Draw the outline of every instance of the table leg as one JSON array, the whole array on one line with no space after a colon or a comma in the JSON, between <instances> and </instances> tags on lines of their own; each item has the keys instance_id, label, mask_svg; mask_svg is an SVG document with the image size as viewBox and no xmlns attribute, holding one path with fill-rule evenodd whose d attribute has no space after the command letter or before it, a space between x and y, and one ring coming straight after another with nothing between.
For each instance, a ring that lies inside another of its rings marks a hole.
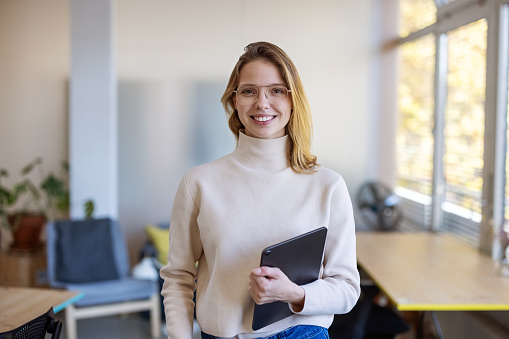
<instances>
[{"instance_id":1,"label":"table leg","mask_svg":"<svg viewBox=\"0 0 509 339\"><path fill-rule=\"evenodd\" d=\"M416 334L416 339L423 338L425 338L425 318L427 311L422 311L417 329ZM435 311L429 311L435 328L438 339L444 339L443 335L439 320Z\"/></svg>"},{"instance_id":2,"label":"table leg","mask_svg":"<svg viewBox=\"0 0 509 339\"><path fill-rule=\"evenodd\" d=\"M424 332L423 334L424 328L424 323L426 311L422 311L420 315L420 317L416 331L416 339L423 338L424 338Z\"/></svg>"},{"instance_id":3,"label":"table leg","mask_svg":"<svg viewBox=\"0 0 509 339\"><path fill-rule=\"evenodd\" d=\"M441 339L445 338L443 336L442 330L440 325L439 320L435 311L430 311L432 318L438 338Z\"/></svg>"}]
</instances>

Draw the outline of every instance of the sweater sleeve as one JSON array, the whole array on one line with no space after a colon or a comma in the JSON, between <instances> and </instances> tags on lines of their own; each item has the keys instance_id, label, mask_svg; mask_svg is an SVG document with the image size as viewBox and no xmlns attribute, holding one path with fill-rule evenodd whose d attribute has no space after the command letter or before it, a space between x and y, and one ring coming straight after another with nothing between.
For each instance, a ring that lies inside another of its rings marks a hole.
<instances>
[{"instance_id":1,"label":"sweater sleeve","mask_svg":"<svg viewBox=\"0 0 509 339\"><path fill-rule=\"evenodd\" d=\"M305 290L305 301L303 309L299 312L293 312L304 315L333 314L341 314L348 313L355 305L360 295L360 279L356 259L356 250L355 227L352 204L344 180L340 177L337 185L331 194L330 219L324 254L323 270L322 279L302 286Z\"/></svg>"},{"instance_id":2,"label":"sweater sleeve","mask_svg":"<svg viewBox=\"0 0 509 339\"><path fill-rule=\"evenodd\" d=\"M166 325L168 333L168 338L192 339L194 306L193 293L196 288L195 280L197 275L195 264L198 260L202 252L201 240L197 223L198 209L188 188L185 175L178 187L171 214L170 223L168 262L159 272L164 281L161 294L164 298L164 303L166 318Z\"/></svg>"}]
</instances>

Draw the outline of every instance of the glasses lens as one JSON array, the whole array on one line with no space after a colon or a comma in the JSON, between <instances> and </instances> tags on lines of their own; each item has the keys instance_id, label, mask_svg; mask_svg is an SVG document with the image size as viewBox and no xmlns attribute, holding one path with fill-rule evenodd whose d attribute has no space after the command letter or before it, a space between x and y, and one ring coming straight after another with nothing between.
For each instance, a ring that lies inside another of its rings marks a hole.
<instances>
[{"instance_id":1,"label":"glasses lens","mask_svg":"<svg viewBox=\"0 0 509 339\"><path fill-rule=\"evenodd\" d=\"M237 90L237 100L240 105L250 105L255 103L258 96L258 89L255 87L239 87Z\"/></svg>"},{"instance_id":2,"label":"glasses lens","mask_svg":"<svg viewBox=\"0 0 509 339\"><path fill-rule=\"evenodd\" d=\"M267 97L269 101L272 105L280 105L284 103L286 101L287 97L288 91L285 87L281 86L272 86L268 88L267 93Z\"/></svg>"},{"instance_id":3,"label":"glasses lens","mask_svg":"<svg viewBox=\"0 0 509 339\"><path fill-rule=\"evenodd\" d=\"M259 91L257 87L242 86L238 88L236 92L237 98L237 103L241 105L251 105L255 103L258 98ZM288 95L288 89L283 86L270 86L266 88L265 95L270 104L275 105L279 105L283 104L286 100Z\"/></svg>"}]
</instances>

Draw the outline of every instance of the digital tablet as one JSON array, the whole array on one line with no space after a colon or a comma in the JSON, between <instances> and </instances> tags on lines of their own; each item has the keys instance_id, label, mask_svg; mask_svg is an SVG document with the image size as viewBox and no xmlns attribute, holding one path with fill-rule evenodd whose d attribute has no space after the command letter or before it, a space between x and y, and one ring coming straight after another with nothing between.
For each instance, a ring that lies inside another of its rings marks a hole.
<instances>
[{"instance_id":1,"label":"digital tablet","mask_svg":"<svg viewBox=\"0 0 509 339\"><path fill-rule=\"evenodd\" d=\"M328 228L322 227L312 231L268 247L262 251L260 266L277 267L293 282L299 285L307 284L318 279L322 263L325 241ZM293 314L289 307L288 303L277 301L272 303L255 306L252 324L252 329L255 331L287 317Z\"/></svg>"}]
</instances>

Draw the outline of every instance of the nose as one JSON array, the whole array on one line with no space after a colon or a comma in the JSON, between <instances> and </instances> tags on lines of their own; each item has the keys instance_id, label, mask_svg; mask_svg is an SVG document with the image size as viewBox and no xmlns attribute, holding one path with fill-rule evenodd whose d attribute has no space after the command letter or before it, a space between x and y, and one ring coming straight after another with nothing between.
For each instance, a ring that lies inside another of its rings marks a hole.
<instances>
[{"instance_id":1,"label":"nose","mask_svg":"<svg viewBox=\"0 0 509 339\"><path fill-rule=\"evenodd\" d=\"M257 97L256 102L256 107L259 108L266 108L270 107L270 102L268 101L267 92L266 90L260 90Z\"/></svg>"}]
</instances>

